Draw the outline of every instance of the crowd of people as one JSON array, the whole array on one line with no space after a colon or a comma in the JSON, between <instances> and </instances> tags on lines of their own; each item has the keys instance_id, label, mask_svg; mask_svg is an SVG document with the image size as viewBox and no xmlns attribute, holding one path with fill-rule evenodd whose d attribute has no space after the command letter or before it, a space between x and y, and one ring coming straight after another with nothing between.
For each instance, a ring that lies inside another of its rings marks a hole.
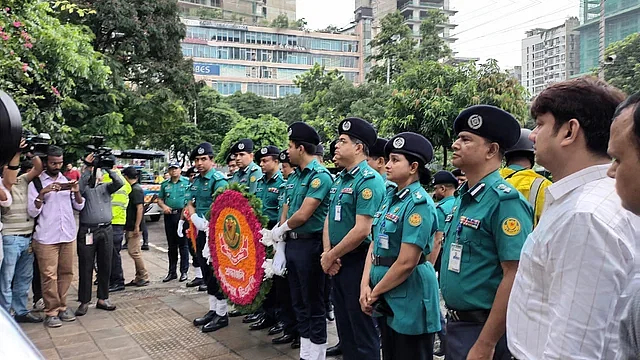
<instances>
[{"instance_id":1,"label":"crowd of people","mask_svg":"<svg viewBox=\"0 0 640 360\"><path fill-rule=\"evenodd\" d=\"M289 125L287 149L271 145L255 148L252 139L241 139L228 150L229 175L215 169L213 146L205 142L193 149L190 158L194 165L183 176L180 163L170 163L157 200L163 211L170 266L163 282L188 280L190 257L196 274L186 285L208 293L209 311L192 322L204 332L213 332L229 326L229 317L242 316L250 330L268 330L274 344L291 344L304 360L316 360L341 354L343 359L433 359L436 335L440 340L440 353L447 359L640 359L640 296L638 239L640 204L640 93L629 97L601 80L583 77L551 85L532 101L531 112L536 128L524 130L512 114L491 105L474 105L461 112L454 122L453 171L429 171L435 154L431 142L419 133L404 132L383 140L368 121L353 116L342 120L328 152L338 171L333 174L323 165L324 151L318 131L302 121ZM92 297L93 269L97 269L97 309L113 311L108 293L150 283L141 253L145 198L135 168L97 168L92 154L86 158L80 175L69 179L62 175L63 150L51 145L45 157L32 156L20 165L20 152L4 169L0 196L3 258L0 273L0 305L19 322L42 322L51 328L86 314ZM273 286L259 310L249 315L228 308L228 302L211 266L207 242L208 214L215 192L237 182L261 200L262 214L268 217L267 233L275 242ZM74 246L78 255L78 308L73 312L65 301L71 280ZM136 269L135 278L125 285L120 252L124 239ZM32 288L34 304L44 299L44 319L27 309L28 290ZM327 321L335 317L339 343L327 344ZM184 233L191 223L198 231L194 247ZM550 173L552 181L534 170L537 163ZM78 230L73 212L79 212Z\"/></svg>"}]
</instances>

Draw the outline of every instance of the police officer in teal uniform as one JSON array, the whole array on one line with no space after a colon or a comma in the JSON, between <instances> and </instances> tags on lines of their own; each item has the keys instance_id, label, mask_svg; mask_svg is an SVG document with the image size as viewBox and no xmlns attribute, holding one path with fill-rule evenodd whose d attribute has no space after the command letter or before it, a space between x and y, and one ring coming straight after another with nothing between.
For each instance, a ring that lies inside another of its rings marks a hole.
<instances>
[{"instance_id":1,"label":"police officer in teal uniform","mask_svg":"<svg viewBox=\"0 0 640 360\"><path fill-rule=\"evenodd\" d=\"M190 198L190 183L188 178L181 176L180 164L176 162L169 164L168 170L171 177L161 183L158 199L158 204L162 209L164 213L164 226L168 244L169 272L162 282L167 282L178 278L176 270L178 261L178 253L180 256L180 282L186 281L189 267L189 252L186 237L178 235L178 224L180 220L182 211L187 202Z\"/></svg>"},{"instance_id":2,"label":"police officer in teal uniform","mask_svg":"<svg viewBox=\"0 0 640 360\"><path fill-rule=\"evenodd\" d=\"M377 138L375 130L369 122L359 118L346 118L338 126L339 136L335 152L335 159L346 168L337 175L330 192L329 214L325 220L324 237L324 250L321 261L324 272L332 276L333 285L332 298L335 307L338 335L342 344L358 344L341 347L343 359L380 359L380 347L378 335L372 318L360 311L359 296L358 291L371 238L370 234L373 218L386 194L383 178L367 164L367 156L370 146L374 144Z\"/></svg>"},{"instance_id":3,"label":"police officer in teal uniform","mask_svg":"<svg viewBox=\"0 0 640 360\"><path fill-rule=\"evenodd\" d=\"M521 250L526 238L533 228L533 209L519 192L500 176L499 170L505 150L516 144L520 135L520 125L511 114L494 106L476 105L461 112L454 122L454 129L457 139L453 145L452 164L465 172L467 180L458 190L451 214L445 218L443 251L440 278L441 291L448 310L447 319L447 341L446 358L452 360L471 358L511 359L505 337L506 308L519 261Z\"/></svg>"},{"instance_id":4,"label":"police officer in teal uniform","mask_svg":"<svg viewBox=\"0 0 640 360\"><path fill-rule=\"evenodd\" d=\"M386 193L393 192L397 187L397 185L387 179L385 166L388 160L386 157L384 150L386 145L388 141L383 138L377 138L377 139L373 146L369 149L368 164L382 176L385 182Z\"/></svg>"},{"instance_id":5,"label":"police officer in teal uniform","mask_svg":"<svg viewBox=\"0 0 640 360\"><path fill-rule=\"evenodd\" d=\"M214 194L217 190L228 186L225 176L213 167L213 150L210 143L205 142L196 147L191 155L191 159L194 163L198 173L190 189L192 199L187 205L187 209L190 219L195 215L206 219L206 213L210 210ZM197 247L196 252L198 261L204 277L205 285L200 285L199 290L206 290L209 295L210 311L204 316L193 321L195 326L202 326L202 332L210 332L228 326L227 303L224 295L207 261L201 253L206 245L206 235L204 231L199 231L196 242Z\"/></svg>"},{"instance_id":6,"label":"police officer in teal uniform","mask_svg":"<svg viewBox=\"0 0 640 360\"><path fill-rule=\"evenodd\" d=\"M433 358L434 333L441 329L440 318L438 285L434 267L425 259L431 250L433 235L437 229L437 220L435 206L431 198L422 186L431 183L430 173L426 166L432 161L433 151L431 143L419 134L405 132L392 137L385 146L385 153L389 158L386 168L388 178L399 186L387 197L373 219L373 240L361 281L360 302L362 311L377 317L381 333L383 360L415 359L424 360Z\"/></svg>"},{"instance_id":7,"label":"police officer in teal uniform","mask_svg":"<svg viewBox=\"0 0 640 360\"><path fill-rule=\"evenodd\" d=\"M285 235L286 247L287 276L289 281L293 306L296 314L300 336L300 358L306 360L324 359L326 354L327 330L324 296L325 276L320 263L320 256L322 252L322 234L329 203L329 191L333 182L329 171L314 158L316 147L320 142L320 138L316 130L301 121L288 126L290 162L298 167L287 181L287 201L283 207L283 214L279 226L271 230L275 239Z\"/></svg>"},{"instance_id":8,"label":"police officer in teal uniform","mask_svg":"<svg viewBox=\"0 0 640 360\"><path fill-rule=\"evenodd\" d=\"M253 155L254 144L252 140L248 139L242 139L231 147L231 154L235 155L236 164L238 165L238 170L233 175L229 181L229 183L237 183L246 186L248 193L255 194L257 186L257 182L263 175L260 167L254 163L254 153Z\"/></svg>"}]
</instances>

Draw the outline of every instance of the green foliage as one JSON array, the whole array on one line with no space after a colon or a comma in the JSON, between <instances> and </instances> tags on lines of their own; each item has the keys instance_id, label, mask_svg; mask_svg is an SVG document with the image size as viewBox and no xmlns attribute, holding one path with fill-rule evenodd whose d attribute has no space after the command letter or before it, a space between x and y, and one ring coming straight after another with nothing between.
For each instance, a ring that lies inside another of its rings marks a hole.
<instances>
[{"instance_id":1,"label":"green foliage","mask_svg":"<svg viewBox=\"0 0 640 360\"><path fill-rule=\"evenodd\" d=\"M415 57L415 49L416 42L412 37L411 29L405 24L403 15L398 11L385 16L381 22L381 30L370 43L371 48L376 48L374 52L366 61L375 61L376 63L371 69L370 73L366 76L369 81L386 82L387 66L387 61L392 58L391 71L391 79L395 79L402 71L402 63Z\"/></svg>"},{"instance_id":2,"label":"green foliage","mask_svg":"<svg viewBox=\"0 0 640 360\"><path fill-rule=\"evenodd\" d=\"M437 27L448 22L448 16L438 10L433 9L428 11L428 17L421 23L420 28L421 39L418 51L418 58L421 60L432 60L436 61L448 57L452 54L451 50L446 42L442 38L440 35L441 31Z\"/></svg>"},{"instance_id":3,"label":"green foliage","mask_svg":"<svg viewBox=\"0 0 640 360\"><path fill-rule=\"evenodd\" d=\"M223 13L221 9L197 8L196 15L197 15L199 19L206 20L222 19L223 17Z\"/></svg>"},{"instance_id":4,"label":"green foliage","mask_svg":"<svg viewBox=\"0 0 640 360\"><path fill-rule=\"evenodd\" d=\"M610 84L619 88L628 94L633 94L640 91L640 33L635 33L622 40L609 45L605 52L606 57L615 55L615 60L610 63L604 65L605 74L605 78Z\"/></svg>"},{"instance_id":5,"label":"green foliage","mask_svg":"<svg viewBox=\"0 0 640 360\"><path fill-rule=\"evenodd\" d=\"M216 91L208 87L203 87L198 94L197 103L197 126L202 135L202 141L208 141L213 145L215 154L229 150L219 146L222 144L226 134L237 124L245 120L241 115L225 102L223 97Z\"/></svg>"},{"instance_id":6,"label":"green foliage","mask_svg":"<svg viewBox=\"0 0 640 360\"><path fill-rule=\"evenodd\" d=\"M239 140L243 138L248 138L253 140L256 149L262 147L269 145L274 145L282 149L288 144L287 128L287 124L271 115L262 115L255 119L245 119L236 124L231 130L227 132L222 142L221 149L215 159L217 163L223 163L231 146Z\"/></svg>"},{"instance_id":7,"label":"green foliage","mask_svg":"<svg viewBox=\"0 0 640 360\"><path fill-rule=\"evenodd\" d=\"M275 28L288 29L305 30L307 25L307 21L303 18L296 20L289 20L287 15L283 13L278 15L275 19L273 19L269 26Z\"/></svg>"},{"instance_id":8,"label":"green foliage","mask_svg":"<svg viewBox=\"0 0 640 360\"><path fill-rule=\"evenodd\" d=\"M283 121L289 125L297 121L301 121L303 112L302 107L305 100L303 95L299 94L293 94L285 97L276 99L273 104L273 115Z\"/></svg>"},{"instance_id":9,"label":"green foliage","mask_svg":"<svg viewBox=\"0 0 640 360\"><path fill-rule=\"evenodd\" d=\"M340 29L336 26L334 25L330 25L323 29L317 30L316 30L317 32L326 33L332 33L330 34L339 33Z\"/></svg>"},{"instance_id":10,"label":"green foliage","mask_svg":"<svg viewBox=\"0 0 640 360\"><path fill-rule=\"evenodd\" d=\"M237 92L223 99L224 101L234 109L242 116L246 118L256 118L260 115L265 114L272 114L273 106L273 100L266 98L250 92L245 93Z\"/></svg>"}]
</instances>

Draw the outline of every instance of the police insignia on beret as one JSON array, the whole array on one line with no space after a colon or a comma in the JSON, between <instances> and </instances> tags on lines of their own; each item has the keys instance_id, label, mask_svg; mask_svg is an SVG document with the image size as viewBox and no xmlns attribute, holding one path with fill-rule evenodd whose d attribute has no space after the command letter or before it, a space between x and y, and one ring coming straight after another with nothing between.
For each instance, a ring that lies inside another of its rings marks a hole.
<instances>
[{"instance_id":1,"label":"police insignia on beret","mask_svg":"<svg viewBox=\"0 0 640 360\"><path fill-rule=\"evenodd\" d=\"M243 143L239 143L237 147L238 147L239 150L244 150L245 146Z\"/></svg>"},{"instance_id":2,"label":"police insignia on beret","mask_svg":"<svg viewBox=\"0 0 640 360\"><path fill-rule=\"evenodd\" d=\"M468 120L468 125L471 129L476 130L482 127L483 121L482 117L480 115L474 114L475 115L471 115Z\"/></svg>"},{"instance_id":3,"label":"police insignia on beret","mask_svg":"<svg viewBox=\"0 0 640 360\"><path fill-rule=\"evenodd\" d=\"M236 156L235 154L231 154L230 157L231 160L235 160Z\"/></svg>"},{"instance_id":4,"label":"police insignia on beret","mask_svg":"<svg viewBox=\"0 0 640 360\"><path fill-rule=\"evenodd\" d=\"M289 127L288 132L288 136L291 136L292 134L292 129L293 128Z\"/></svg>"},{"instance_id":5,"label":"police insignia on beret","mask_svg":"<svg viewBox=\"0 0 640 360\"><path fill-rule=\"evenodd\" d=\"M365 188L361 193L362 198L366 200L368 200L372 198L373 194L372 190L368 188Z\"/></svg>"},{"instance_id":6,"label":"police insignia on beret","mask_svg":"<svg viewBox=\"0 0 640 360\"><path fill-rule=\"evenodd\" d=\"M409 216L409 223L410 225L415 227L421 224L422 220L422 219L421 215L417 213L414 213Z\"/></svg>"},{"instance_id":7,"label":"police insignia on beret","mask_svg":"<svg viewBox=\"0 0 640 360\"><path fill-rule=\"evenodd\" d=\"M393 142L393 144L394 148L399 149L403 147L405 143L405 139L401 137L397 137Z\"/></svg>"},{"instance_id":8,"label":"police insignia on beret","mask_svg":"<svg viewBox=\"0 0 640 360\"><path fill-rule=\"evenodd\" d=\"M280 155L280 159L282 160L286 160L286 153L282 152Z\"/></svg>"},{"instance_id":9,"label":"police insignia on beret","mask_svg":"<svg viewBox=\"0 0 640 360\"><path fill-rule=\"evenodd\" d=\"M315 179L311 182L311 187L315 189L319 187L321 183L321 180L317 178Z\"/></svg>"},{"instance_id":10,"label":"police insignia on beret","mask_svg":"<svg viewBox=\"0 0 640 360\"><path fill-rule=\"evenodd\" d=\"M346 131L350 130L351 126L351 122L350 121L346 121L344 122L342 127L344 131Z\"/></svg>"},{"instance_id":11,"label":"police insignia on beret","mask_svg":"<svg viewBox=\"0 0 640 360\"><path fill-rule=\"evenodd\" d=\"M200 147L199 147L197 151L197 153L201 155L204 154L205 150L204 148Z\"/></svg>"},{"instance_id":12,"label":"police insignia on beret","mask_svg":"<svg viewBox=\"0 0 640 360\"><path fill-rule=\"evenodd\" d=\"M521 226L520 221L514 218L508 218L503 221L502 225L502 229L505 234L509 236L514 236L518 235L521 231Z\"/></svg>"},{"instance_id":13,"label":"police insignia on beret","mask_svg":"<svg viewBox=\"0 0 640 360\"><path fill-rule=\"evenodd\" d=\"M261 154L267 154L268 150L267 148L262 148L261 150Z\"/></svg>"}]
</instances>

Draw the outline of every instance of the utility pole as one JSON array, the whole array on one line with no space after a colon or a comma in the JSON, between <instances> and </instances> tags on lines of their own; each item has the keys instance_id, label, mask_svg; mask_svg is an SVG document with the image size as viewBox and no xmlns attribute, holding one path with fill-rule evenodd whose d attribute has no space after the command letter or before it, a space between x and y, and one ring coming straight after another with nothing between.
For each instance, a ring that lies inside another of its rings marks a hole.
<instances>
[{"instance_id":1,"label":"utility pole","mask_svg":"<svg viewBox=\"0 0 640 360\"><path fill-rule=\"evenodd\" d=\"M600 0L600 5L599 28L599 71L598 75L601 80L604 80L605 50L605 1L607 0Z\"/></svg>"},{"instance_id":2,"label":"utility pole","mask_svg":"<svg viewBox=\"0 0 640 360\"><path fill-rule=\"evenodd\" d=\"M391 76L391 68L392 56L390 56L390 57L386 59L387 63L387 69L386 84L388 85L390 84ZM398 43L401 39L401 36L398 34L396 34L392 36L391 39L394 43Z\"/></svg>"}]
</instances>

